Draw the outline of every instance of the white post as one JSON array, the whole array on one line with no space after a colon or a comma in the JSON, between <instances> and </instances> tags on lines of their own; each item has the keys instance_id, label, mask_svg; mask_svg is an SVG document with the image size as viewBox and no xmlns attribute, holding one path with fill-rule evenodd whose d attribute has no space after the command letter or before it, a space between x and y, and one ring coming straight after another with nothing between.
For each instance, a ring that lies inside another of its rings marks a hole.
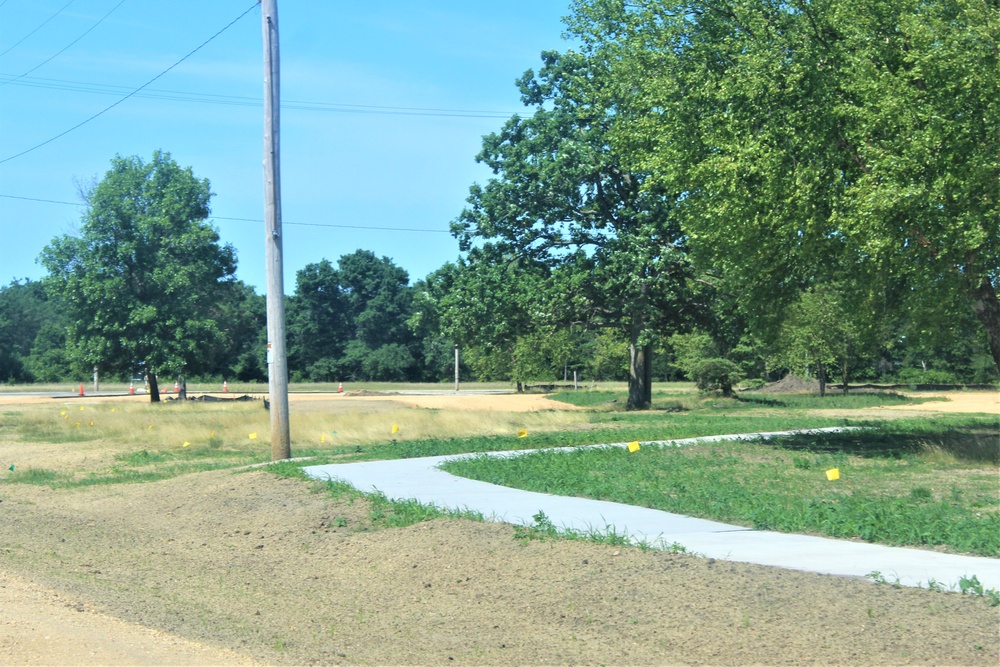
<instances>
[{"instance_id":1,"label":"white post","mask_svg":"<svg viewBox=\"0 0 1000 667\"><path fill-rule=\"evenodd\" d=\"M283 280L279 137L280 123L280 72L278 38L278 21L276 0L261 0L264 59L264 178L267 291L266 295L271 438L272 461L291 458L288 396L288 383Z\"/></svg>"},{"instance_id":2,"label":"white post","mask_svg":"<svg viewBox=\"0 0 1000 667\"><path fill-rule=\"evenodd\" d=\"M97 364L93 368L93 384L95 393L99 391L99 374Z\"/></svg>"},{"instance_id":3,"label":"white post","mask_svg":"<svg viewBox=\"0 0 1000 667\"><path fill-rule=\"evenodd\" d=\"M454 371L455 389L456 393L459 392L459 386L460 388L459 379L459 347L456 343L455 348L455 360Z\"/></svg>"}]
</instances>

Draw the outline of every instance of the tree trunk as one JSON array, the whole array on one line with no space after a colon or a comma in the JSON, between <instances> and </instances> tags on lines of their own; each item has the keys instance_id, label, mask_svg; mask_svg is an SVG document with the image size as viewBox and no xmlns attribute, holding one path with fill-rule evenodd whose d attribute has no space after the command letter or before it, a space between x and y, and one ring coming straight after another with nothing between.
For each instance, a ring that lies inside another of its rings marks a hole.
<instances>
[{"instance_id":1,"label":"tree trunk","mask_svg":"<svg viewBox=\"0 0 1000 667\"><path fill-rule=\"evenodd\" d=\"M824 364L821 362L817 362L817 378L819 382L819 391L820 397L825 397L826 389L826 376Z\"/></svg>"},{"instance_id":2,"label":"tree trunk","mask_svg":"<svg viewBox=\"0 0 1000 667\"><path fill-rule=\"evenodd\" d=\"M990 350L996 367L1000 372L1000 304L994 287L988 278L983 278L982 282L973 289L973 307L979 320L986 330L988 337Z\"/></svg>"},{"instance_id":3,"label":"tree trunk","mask_svg":"<svg viewBox=\"0 0 1000 667\"><path fill-rule=\"evenodd\" d=\"M178 398L183 401L187 399L186 388L186 381L182 375L178 379L179 391Z\"/></svg>"},{"instance_id":4,"label":"tree trunk","mask_svg":"<svg viewBox=\"0 0 1000 667\"><path fill-rule=\"evenodd\" d=\"M629 371L629 392L626 410L641 410L648 409L651 404L651 389L652 353L650 344L641 347L635 341L629 345L630 358Z\"/></svg>"},{"instance_id":5,"label":"tree trunk","mask_svg":"<svg viewBox=\"0 0 1000 667\"><path fill-rule=\"evenodd\" d=\"M160 402L160 398L157 379L155 372L150 372L148 376L149 378L149 383L150 403L156 403Z\"/></svg>"},{"instance_id":6,"label":"tree trunk","mask_svg":"<svg viewBox=\"0 0 1000 667\"><path fill-rule=\"evenodd\" d=\"M848 384L849 377L848 370L849 368L847 355L845 355L842 362L842 387L844 396L849 394Z\"/></svg>"}]
</instances>

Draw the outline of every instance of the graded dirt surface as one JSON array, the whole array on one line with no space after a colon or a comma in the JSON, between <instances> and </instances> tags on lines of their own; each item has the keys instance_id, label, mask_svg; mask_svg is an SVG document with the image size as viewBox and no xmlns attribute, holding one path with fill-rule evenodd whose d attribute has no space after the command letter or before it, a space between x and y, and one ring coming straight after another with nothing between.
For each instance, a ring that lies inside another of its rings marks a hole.
<instances>
[{"instance_id":1,"label":"graded dirt surface","mask_svg":"<svg viewBox=\"0 0 1000 667\"><path fill-rule=\"evenodd\" d=\"M945 398L945 401L931 401L915 405L905 405L887 406L875 409L912 411L917 412L983 413L1000 415L1000 392L984 391L951 391L947 392L921 392L917 395L924 397L938 397Z\"/></svg>"},{"instance_id":2,"label":"graded dirt surface","mask_svg":"<svg viewBox=\"0 0 1000 667\"><path fill-rule=\"evenodd\" d=\"M367 501L332 500L317 483L285 479L257 470L204 472L152 483L55 490L40 486L0 484L0 665L387 664L396 665L669 664L1000 665L1000 609L979 598L674 554L582 542L519 539L511 525L440 519L403 528L372 529ZM504 396L487 396L494 406L503 405Z\"/></svg>"}]
</instances>

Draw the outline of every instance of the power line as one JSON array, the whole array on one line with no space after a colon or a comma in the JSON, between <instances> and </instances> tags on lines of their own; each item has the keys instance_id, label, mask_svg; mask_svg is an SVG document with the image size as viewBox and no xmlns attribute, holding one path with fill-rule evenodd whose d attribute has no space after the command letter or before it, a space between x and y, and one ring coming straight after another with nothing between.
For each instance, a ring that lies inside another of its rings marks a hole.
<instances>
[{"instance_id":1,"label":"power line","mask_svg":"<svg viewBox=\"0 0 1000 667\"><path fill-rule=\"evenodd\" d=\"M281 103L281 110L297 110L386 115L436 116L482 118L508 118L516 112L505 111L370 105L287 100ZM262 99L257 97L222 95L158 89L148 89L133 96L140 98L231 106L262 107ZM22 86L97 94L120 95L126 88L114 85L32 77L2 79L8 75L0 74L0 85L12 84Z\"/></svg>"},{"instance_id":2,"label":"power line","mask_svg":"<svg viewBox=\"0 0 1000 667\"><path fill-rule=\"evenodd\" d=\"M136 94L186 60L220 35L242 18L258 6L258 2L254 2L249 8L189 53L145 83L101 111L63 132L35 146L16 154L0 160L0 164L4 163L31 152L48 144L72 132L114 108Z\"/></svg>"},{"instance_id":3,"label":"power line","mask_svg":"<svg viewBox=\"0 0 1000 667\"><path fill-rule=\"evenodd\" d=\"M88 29L62 49L39 64L14 78L0 83L0 86L7 85L19 80L40 68L63 53L74 45L96 28L127 0L120 0L120 2L116 5Z\"/></svg>"},{"instance_id":4,"label":"power line","mask_svg":"<svg viewBox=\"0 0 1000 667\"><path fill-rule=\"evenodd\" d=\"M87 204L54 200L11 195L0 194L0 198L16 199L20 200L67 205L80 206L84 206Z\"/></svg>"},{"instance_id":5,"label":"power line","mask_svg":"<svg viewBox=\"0 0 1000 667\"><path fill-rule=\"evenodd\" d=\"M0 57L2 57L22 43L59 15L76 0L70 0L64 6L34 29L10 47L0 53Z\"/></svg>"},{"instance_id":6,"label":"power line","mask_svg":"<svg viewBox=\"0 0 1000 667\"><path fill-rule=\"evenodd\" d=\"M421 233L438 233L449 234L449 230L391 227L324 223L291 222L283 219L283 225L348 229L354 229L372 231L410 232ZM0 194L0 198L15 199L20 200L82 207L87 205L86 203L74 202L19 196L4 194ZM233 217L211 216L208 219L225 221L248 222L262 224L263 219L256 219Z\"/></svg>"},{"instance_id":7,"label":"power line","mask_svg":"<svg viewBox=\"0 0 1000 667\"><path fill-rule=\"evenodd\" d=\"M318 227L367 230L380 231L409 232L426 233L440 233L449 234L449 230L391 227L335 224L329 223L316 223L290 222L286 220L282 220L282 225L289 225ZM238 221L258 223L263 223L264 221L259 219L237 218L230 217L210 216L210 218L215 220Z\"/></svg>"}]
</instances>

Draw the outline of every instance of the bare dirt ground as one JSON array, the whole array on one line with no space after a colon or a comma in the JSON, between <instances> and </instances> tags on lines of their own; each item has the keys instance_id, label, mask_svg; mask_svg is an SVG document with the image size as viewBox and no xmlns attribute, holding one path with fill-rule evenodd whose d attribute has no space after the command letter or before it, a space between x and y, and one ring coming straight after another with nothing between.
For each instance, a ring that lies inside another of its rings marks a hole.
<instances>
[{"instance_id":1,"label":"bare dirt ground","mask_svg":"<svg viewBox=\"0 0 1000 667\"><path fill-rule=\"evenodd\" d=\"M1000 611L978 598L666 553L579 542L518 540L513 526L458 520L436 521L398 529L372 530L366 501L333 501L311 483L279 478L265 472L215 471L153 483L56 490L40 486L0 485L0 665L185 664L832 664L1000 664ZM552 409L544 397L485 396L494 409ZM421 396L333 400L398 400L417 405ZM986 394L982 412L997 412L995 394ZM968 405L960 399L932 406Z\"/></svg>"}]
</instances>

